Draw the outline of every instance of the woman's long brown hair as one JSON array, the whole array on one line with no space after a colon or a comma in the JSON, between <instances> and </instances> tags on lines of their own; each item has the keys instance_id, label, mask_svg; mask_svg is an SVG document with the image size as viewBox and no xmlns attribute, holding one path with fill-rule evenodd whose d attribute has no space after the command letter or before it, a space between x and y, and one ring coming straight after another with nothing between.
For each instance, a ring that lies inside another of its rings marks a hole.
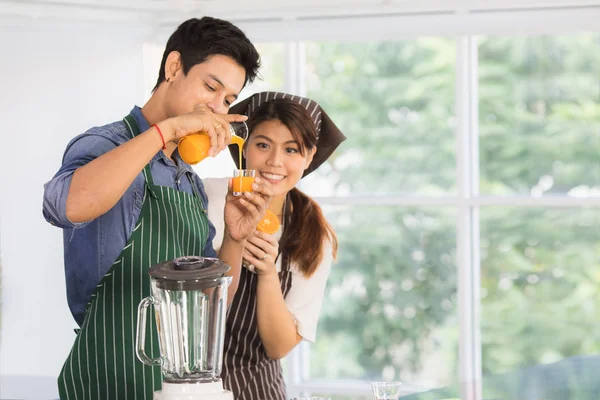
<instances>
[{"instance_id":1,"label":"woman's long brown hair","mask_svg":"<svg viewBox=\"0 0 600 400\"><path fill-rule=\"evenodd\" d=\"M336 257L338 244L336 235L331 225L327 222L319 205L312 199L297 188L294 188L287 193L283 214L284 229L280 243L280 251L290 262L295 263L306 277L310 277L316 270L321 263L327 240L331 243L333 257ZM267 102L260 106L251 116L248 122L250 136L257 125L265 121L278 120L289 129L294 139L299 145L299 151L304 156L315 148L317 144L317 134L315 125L308 111L301 105L291 100L282 98Z\"/></svg>"}]
</instances>

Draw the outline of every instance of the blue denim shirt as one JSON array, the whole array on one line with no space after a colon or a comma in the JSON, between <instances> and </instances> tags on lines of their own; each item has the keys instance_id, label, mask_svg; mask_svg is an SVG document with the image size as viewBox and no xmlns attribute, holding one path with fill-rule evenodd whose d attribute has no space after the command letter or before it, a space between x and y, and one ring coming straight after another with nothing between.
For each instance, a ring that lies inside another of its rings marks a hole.
<instances>
[{"instance_id":1,"label":"blue denim shirt","mask_svg":"<svg viewBox=\"0 0 600 400\"><path fill-rule=\"evenodd\" d=\"M76 137L68 144L63 157L62 165L54 177L44 185L43 214L45 219L53 225L63 228L64 252L67 298L72 315L80 326L83 322L86 307L95 289L125 246L140 215L144 196L145 184L143 174L139 174L116 205L103 215L91 221L83 223L73 223L66 217L66 201L73 174L77 169L132 138L123 120L103 126L91 128L83 134ZM197 187L206 208L208 207L208 200L201 180L188 164L182 161L177 152L173 153L174 162L159 151L149 162L155 185L169 187L192 194L193 190L188 176L190 176ZM142 113L140 108L136 106L131 112L137 122L141 133L150 128ZM211 243L215 233L214 226L209 223L209 235L203 256L217 257Z\"/></svg>"}]
</instances>

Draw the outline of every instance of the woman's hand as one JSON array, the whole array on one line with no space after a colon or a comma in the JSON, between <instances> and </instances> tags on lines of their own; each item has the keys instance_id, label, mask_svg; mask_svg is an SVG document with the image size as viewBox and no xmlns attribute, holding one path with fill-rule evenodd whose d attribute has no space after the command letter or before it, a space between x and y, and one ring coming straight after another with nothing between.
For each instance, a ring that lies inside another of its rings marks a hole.
<instances>
[{"instance_id":1,"label":"woman's hand","mask_svg":"<svg viewBox=\"0 0 600 400\"><path fill-rule=\"evenodd\" d=\"M243 254L243 259L255 267L255 272L259 275L266 275L277 274L275 263L278 253L279 244L273 235L272 235L257 231L248 238Z\"/></svg>"},{"instance_id":2,"label":"woman's hand","mask_svg":"<svg viewBox=\"0 0 600 400\"><path fill-rule=\"evenodd\" d=\"M201 132L205 133L210 137L211 145L208 155L213 157L228 146L231 140L231 131L230 122L242 122L247 120L247 116L236 114L218 114L214 113L206 106L198 104L192 112L165 120L157 124L164 135L165 142L176 142L183 137L189 134Z\"/></svg>"},{"instance_id":3,"label":"woman's hand","mask_svg":"<svg viewBox=\"0 0 600 400\"><path fill-rule=\"evenodd\" d=\"M232 177L229 181L224 213L224 218L226 233L234 240L239 242L248 238L255 231L258 224L264 216L272 195L272 189L269 182L261 178L257 177L253 184L253 192L244 194L240 196L234 196L232 192Z\"/></svg>"}]
</instances>

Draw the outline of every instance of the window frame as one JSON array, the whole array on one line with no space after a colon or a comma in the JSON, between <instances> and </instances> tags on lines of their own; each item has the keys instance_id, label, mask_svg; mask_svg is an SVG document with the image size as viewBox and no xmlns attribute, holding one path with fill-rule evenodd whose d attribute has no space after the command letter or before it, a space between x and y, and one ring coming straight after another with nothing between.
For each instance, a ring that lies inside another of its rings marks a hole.
<instances>
[{"instance_id":1,"label":"window frame","mask_svg":"<svg viewBox=\"0 0 600 400\"><path fill-rule=\"evenodd\" d=\"M456 250L458 274L457 288L459 324L459 375L457 379L461 389L461 398L465 400L482 400L482 364L480 318L481 303L480 298L481 277L480 244L480 211L481 207L500 206L557 208L591 207L600 208L600 196L583 198L564 195L551 195L536 197L523 195L503 196L482 196L479 191L480 172L479 166L478 63L478 35L468 35L456 36L456 92L455 96L457 124L456 137L456 168L457 194L432 197L405 195L334 197L313 197L321 205L417 206L443 206L454 207L457 212ZM369 382L357 380L319 380L310 378L310 343L303 342L287 357L286 379L288 387L288 397L314 393L323 393L342 396L372 396ZM285 42L285 67L286 75L284 85L286 91L306 97L305 66L305 44L301 41ZM600 32L597 26L592 29L586 19L576 30L568 19L566 24L557 24L557 29L552 32L532 30L525 33L517 32L521 36L540 34L576 33L585 27L588 33ZM416 393L425 389L403 384L403 394ZM511 29L510 35L515 35L515 30ZM510 33L502 32L502 36ZM436 33L431 31L428 36Z\"/></svg>"}]
</instances>

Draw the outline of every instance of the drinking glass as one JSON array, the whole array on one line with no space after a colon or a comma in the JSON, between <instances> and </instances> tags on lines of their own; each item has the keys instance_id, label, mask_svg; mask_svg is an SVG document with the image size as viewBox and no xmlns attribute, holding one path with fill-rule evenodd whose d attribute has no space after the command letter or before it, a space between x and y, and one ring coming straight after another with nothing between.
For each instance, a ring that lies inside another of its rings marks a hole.
<instances>
[{"instance_id":1,"label":"drinking glass","mask_svg":"<svg viewBox=\"0 0 600 400\"><path fill-rule=\"evenodd\" d=\"M297 397L290 399L293 400L330 400L330 398L321 397L307 396L300 396L302 397Z\"/></svg>"},{"instance_id":2,"label":"drinking glass","mask_svg":"<svg viewBox=\"0 0 600 400\"><path fill-rule=\"evenodd\" d=\"M372 390L374 395L377 400L397 400L400 394L400 390L401 382L372 382L371 384Z\"/></svg>"},{"instance_id":3,"label":"drinking glass","mask_svg":"<svg viewBox=\"0 0 600 400\"><path fill-rule=\"evenodd\" d=\"M254 182L256 171L254 170L243 169L239 170L234 170L233 189L232 191L234 196L239 196L246 192L253 192L252 186Z\"/></svg>"},{"instance_id":4,"label":"drinking glass","mask_svg":"<svg viewBox=\"0 0 600 400\"><path fill-rule=\"evenodd\" d=\"M238 144L241 148L248 137L249 131L246 122L230 122L231 144Z\"/></svg>"}]
</instances>

